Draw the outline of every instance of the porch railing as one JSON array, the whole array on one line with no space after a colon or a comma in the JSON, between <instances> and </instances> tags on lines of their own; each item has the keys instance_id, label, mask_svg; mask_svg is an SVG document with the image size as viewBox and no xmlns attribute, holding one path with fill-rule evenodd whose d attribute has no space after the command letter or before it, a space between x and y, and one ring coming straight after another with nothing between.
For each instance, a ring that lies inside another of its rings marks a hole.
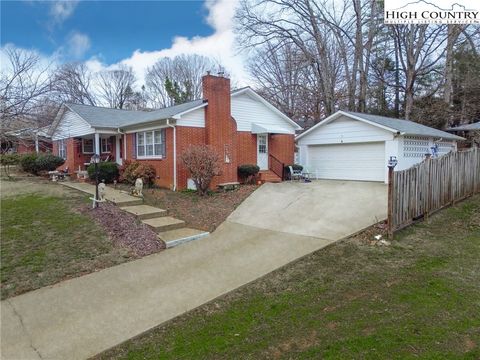
<instances>
[{"instance_id":1,"label":"porch railing","mask_svg":"<svg viewBox=\"0 0 480 360\"><path fill-rule=\"evenodd\" d=\"M274 156L270 154L269 157L269 170L270 170L280 177L283 182L285 178L284 173L284 166L285 164L283 163L278 159Z\"/></svg>"}]
</instances>

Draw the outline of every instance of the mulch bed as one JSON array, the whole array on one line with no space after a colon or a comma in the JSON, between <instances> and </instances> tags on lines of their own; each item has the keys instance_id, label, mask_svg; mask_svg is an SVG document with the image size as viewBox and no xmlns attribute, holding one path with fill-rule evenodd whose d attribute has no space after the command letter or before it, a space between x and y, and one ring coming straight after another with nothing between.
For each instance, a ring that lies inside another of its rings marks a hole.
<instances>
[{"instance_id":1,"label":"mulch bed","mask_svg":"<svg viewBox=\"0 0 480 360\"><path fill-rule=\"evenodd\" d=\"M133 252L136 256L141 257L155 253L165 249L165 243L158 239L157 234L148 226L137 220L136 217L123 211L113 204L107 203L102 203L97 209L87 208L83 209L84 212L91 216L94 221L104 228L115 246L127 248Z\"/></svg>"},{"instance_id":2,"label":"mulch bed","mask_svg":"<svg viewBox=\"0 0 480 360\"><path fill-rule=\"evenodd\" d=\"M169 215L185 221L187 226L197 229L211 232L215 230L235 209L239 205L254 191L259 187L255 185L242 185L236 190L221 192L214 192L202 197L197 195L195 192L185 191L174 192L166 189L153 188L144 190L144 197L147 204L161 208L169 211Z\"/></svg>"}]
</instances>

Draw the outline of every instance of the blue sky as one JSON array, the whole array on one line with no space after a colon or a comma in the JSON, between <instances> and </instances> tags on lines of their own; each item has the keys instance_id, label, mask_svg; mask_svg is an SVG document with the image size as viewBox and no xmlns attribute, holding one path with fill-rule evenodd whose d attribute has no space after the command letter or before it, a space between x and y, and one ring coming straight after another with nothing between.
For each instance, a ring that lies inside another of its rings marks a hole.
<instances>
[{"instance_id":1,"label":"blue sky","mask_svg":"<svg viewBox=\"0 0 480 360\"><path fill-rule=\"evenodd\" d=\"M21 48L34 48L45 54L50 54L62 47L66 47L74 34L81 34L88 37L90 45L83 51L63 54L66 58L77 57L81 60L94 56L100 56L103 61L109 64L117 62L131 55L134 50L152 51L171 47L174 36L194 37L211 35L215 30L203 20L208 12L202 1L88 1L78 2L70 15L58 18L52 10L53 2L11 1L1 1L1 45L12 43Z\"/></svg>"},{"instance_id":2,"label":"blue sky","mask_svg":"<svg viewBox=\"0 0 480 360\"><path fill-rule=\"evenodd\" d=\"M138 87L145 83L146 70L162 57L172 57L182 54L197 54L209 57L224 66L238 86L248 84L248 75L245 70L245 59L236 46L234 29L235 25L234 14L240 0L154 1L40 0L0 0L1 12L1 48L8 46L35 51L49 63L60 63L72 61L83 61L91 71L111 70L121 65L131 66L138 78Z\"/></svg>"}]
</instances>

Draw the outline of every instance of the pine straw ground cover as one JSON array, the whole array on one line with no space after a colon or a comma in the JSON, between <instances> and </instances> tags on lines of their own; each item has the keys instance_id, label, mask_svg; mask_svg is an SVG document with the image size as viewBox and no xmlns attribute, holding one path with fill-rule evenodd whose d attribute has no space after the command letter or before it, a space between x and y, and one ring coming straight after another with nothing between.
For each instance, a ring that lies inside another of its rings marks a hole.
<instances>
[{"instance_id":1,"label":"pine straw ground cover","mask_svg":"<svg viewBox=\"0 0 480 360\"><path fill-rule=\"evenodd\" d=\"M71 278L76 277L141 257L164 248L164 244L158 241L154 232L112 205L102 204L101 208L93 210L87 195L39 178L26 179L28 180L1 181L1 219L0 230L1 242L0 246L1 256L1 298L3 299Z\"/></svg>"},{"instance_id":2,"label":"pine straw ground cover","mask_svg":"<svg viewBox=\"0 0 480 360\"><path fill-rule=\"evenodd\" d=\"M196 229L213 232L236 208L259 186L253 185L241 185L238 190L211 192L205 196L198 196L195 192L189 191L181 191L175 192L167 189L155 188L144 189L144 198L146 204L168 210L169 215L185 221L187 227L191 227ZM130 190L129 186L121 184L117 186L124 190Z\"/></svg>"},{"instance_id":3,"label":"pine straw ground cover","mask_svg":"<svg viewBox=\"0 0 480 360\"><path fill-rule=\"evenodd\" d=\"M363 234L331 245L173 320L96 357L98 359L397 359L480 359L480 194L449 208L442 210L425 222L419 223L399 232L390 246L371 245L368 238L377 235L380 229L373 229L370 235Z\"/></svg>"}]
</instances>

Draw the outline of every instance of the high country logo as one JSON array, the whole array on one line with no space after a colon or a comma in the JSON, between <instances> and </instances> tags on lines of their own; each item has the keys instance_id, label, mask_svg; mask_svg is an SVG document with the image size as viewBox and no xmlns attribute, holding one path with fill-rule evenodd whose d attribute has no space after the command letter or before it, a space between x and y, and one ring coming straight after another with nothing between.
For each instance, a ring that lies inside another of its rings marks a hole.
<instances>
[{"instance_id":1,"label":"high country logo","mask_svg":"<svg viewBox=\"0 0 480 360\"><path fill-rule=\"evenodd\" d=\"M437 0L436 4L423 0L412 1L400 0L385 0L384 21L387 24L427 24L431 23L444 24L480 24L480 1L472 0L463 0L462 3L456 2L451 3L447 0L441 1Z\"/></svg>"}]
</instances>

